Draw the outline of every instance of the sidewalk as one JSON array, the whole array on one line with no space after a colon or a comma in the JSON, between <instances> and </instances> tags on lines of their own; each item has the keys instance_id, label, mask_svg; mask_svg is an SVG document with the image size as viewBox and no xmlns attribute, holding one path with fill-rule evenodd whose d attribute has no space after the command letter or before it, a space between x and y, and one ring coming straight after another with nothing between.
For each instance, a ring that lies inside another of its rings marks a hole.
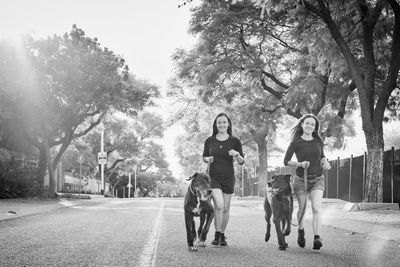
<instances>
[{"instance_id":1,"label":"sidewalk","mask_svg":"<svg viewBox=\"0 0 400 267\"><path fill-rule=\"evenodd\" d=\"M397 242L400 243L400 212L398 203L352 203L337 199L323 199L321 213L322 225L327 227L336 228L348 231L350 235L357 234L363 234ZM251 197L249 198L237 198L236 203L246 207L263 210L263 199L258 197ZM312 214L310 200L308 203L305 218L308 222L312 220ZM296 199L294 202L294 223L297 223L296 214L298 207Z\"/></svg>"},{"instance_id":2,"label":"sidewalk","mask_svg":"<svg viewBox=\"0 0 400 267\"><path fill-rule=\"evenodd\" d=\"M58 209L76 205L83 201L87 201L93 199L104 199L104 196L100 195L90 195L90 199L86 196L86 200L82 194L82 199L76 198L80 196L77 195L72 198L48 199L0 199L0 221L30 215L46 212Z\"/></svg>"}]
</instances>

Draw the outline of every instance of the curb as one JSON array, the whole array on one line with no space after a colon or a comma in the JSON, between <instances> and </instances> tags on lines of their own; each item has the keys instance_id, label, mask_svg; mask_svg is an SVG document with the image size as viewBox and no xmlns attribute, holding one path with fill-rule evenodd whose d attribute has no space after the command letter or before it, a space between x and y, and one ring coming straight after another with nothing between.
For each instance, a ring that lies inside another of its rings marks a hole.
<instances>
[{"instance_id":1,"label":"curb","mask_svg":"<svg viewBox=\"0 0 400 267\"><path fill-rule=\"evenodd\" d=\"M10 220L17 218L44 213L60 209L71 207L85 202L89 200L94 200L105 199L104 196L96 196L92 197L88 196L79 198L78 194L77 196L61 197L57 199L41 201L41 200L10 199L5 199L0 201L0 222Z\"/></svg>"},{"instance_id":2,"label":"curb","mask_svg":"<svg viewBox=\"0 0 400 267\"><path fill-rule=\"evenodd\" d=\"M347 202L344 207L343 210L351 212L362 210L382 209L395 210L399 209L398 203L357 203Z\"/></svg>"}]
</instances>

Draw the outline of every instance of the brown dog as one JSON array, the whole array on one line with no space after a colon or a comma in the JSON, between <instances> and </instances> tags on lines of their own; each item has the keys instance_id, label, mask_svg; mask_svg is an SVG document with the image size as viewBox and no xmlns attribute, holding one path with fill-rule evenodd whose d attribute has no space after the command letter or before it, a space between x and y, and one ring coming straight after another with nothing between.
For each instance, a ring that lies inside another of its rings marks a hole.
<instances>
[{"instance_id":1,"label":"brown dog","mask_svg":"<svg viewBox=\"0 0 400 267\"><path fill-rule=\"evenodd\" d=\"M205 242L207 234L214 216L214 209L211 203L211 199L210 198L212 191L210 184L211 184L211 179L207 174L203 173L196 173L187 180L191 181L184 201L185 223L186 227L187 239L187 243L190 251L197 251L197 248L194 244L197 235L198 236L199 242L199 247L205 247ZM196 236L196 231L194 217L200 217L200 223Z\"/></svg>"},{"instance_id":2,"label":"brown dog","mask_svg":"<svg viewBox=\"0 0 400 267\"><path fill-rule=\"evenodd\" d=\"M274 175L271 180L271 182L268 187L267 194L264 201L265 219L267 223L265 238L265 242L268 242L270 237L271 222L270 221L272 215L276 230L279 247L280 250L285 250L289 246L285 241L285 236L289 235L291 231L291 224L293 209L293 198L291 192L290 179L290 175Z\"/></svg>"}]
</instances>

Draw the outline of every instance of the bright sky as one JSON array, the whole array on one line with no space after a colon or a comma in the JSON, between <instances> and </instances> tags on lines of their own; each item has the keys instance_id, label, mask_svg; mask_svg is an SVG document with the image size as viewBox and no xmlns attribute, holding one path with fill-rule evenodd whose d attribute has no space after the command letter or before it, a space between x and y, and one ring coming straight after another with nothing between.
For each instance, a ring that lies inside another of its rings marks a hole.
<instances>
[{"instance_id":1,"label":"bright sky","mask_svg":"<svg viewBox=\"0 0 400 267\"><path fill-rule=\"evenodd\" d=\"M16 38L22 34L30 33L43 38L54 34L61 35L71 30L73 23L83 30L88 37L97 37L101 45L110 49L126 59L131 71L137 78L144 79L165 89L166 82L170 78L173 65L170 57L177 48L189 48L195 43L195 38L187 34L187 30L190 17L189 7L178 8L178 4L182 4L182 0L3 0L0 12L0 38ZM167 130L166 136L166 152L174 173L178 178L177 160L174 154L173 141L177 128Z\"/></svg>"}]
</instances>

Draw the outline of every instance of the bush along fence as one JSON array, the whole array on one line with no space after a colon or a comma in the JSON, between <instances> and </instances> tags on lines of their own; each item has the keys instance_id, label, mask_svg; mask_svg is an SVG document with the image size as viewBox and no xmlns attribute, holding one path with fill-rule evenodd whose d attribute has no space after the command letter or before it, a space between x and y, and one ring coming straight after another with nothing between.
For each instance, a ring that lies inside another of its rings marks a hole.
<instances>
[{"instance_id":1,"label":"bush along fence","mask_svg":"<svg viewBox=\"0 0 400 267\"><path fill-rule=\"evenodd\" d=\"M364 199L366 184L366 167L367 169L366 153L363 155L353 157L353 155L349 158L329 160L331 166L331 170L323 172L326 177L324 198L336 198L351 202L360 202ZM393 146L392 149L384 152L383 173L383 202L388 203L400 203L400 149L395 150ZM255 177L255 172L250 168L243 167L239 176L236 182L235 194L245 196L264 196L265 192L265 179L260 179ZM296 168L284 166L268 172L268 178L276 174L294 174Z\"/></svg>"}]
</instances>

